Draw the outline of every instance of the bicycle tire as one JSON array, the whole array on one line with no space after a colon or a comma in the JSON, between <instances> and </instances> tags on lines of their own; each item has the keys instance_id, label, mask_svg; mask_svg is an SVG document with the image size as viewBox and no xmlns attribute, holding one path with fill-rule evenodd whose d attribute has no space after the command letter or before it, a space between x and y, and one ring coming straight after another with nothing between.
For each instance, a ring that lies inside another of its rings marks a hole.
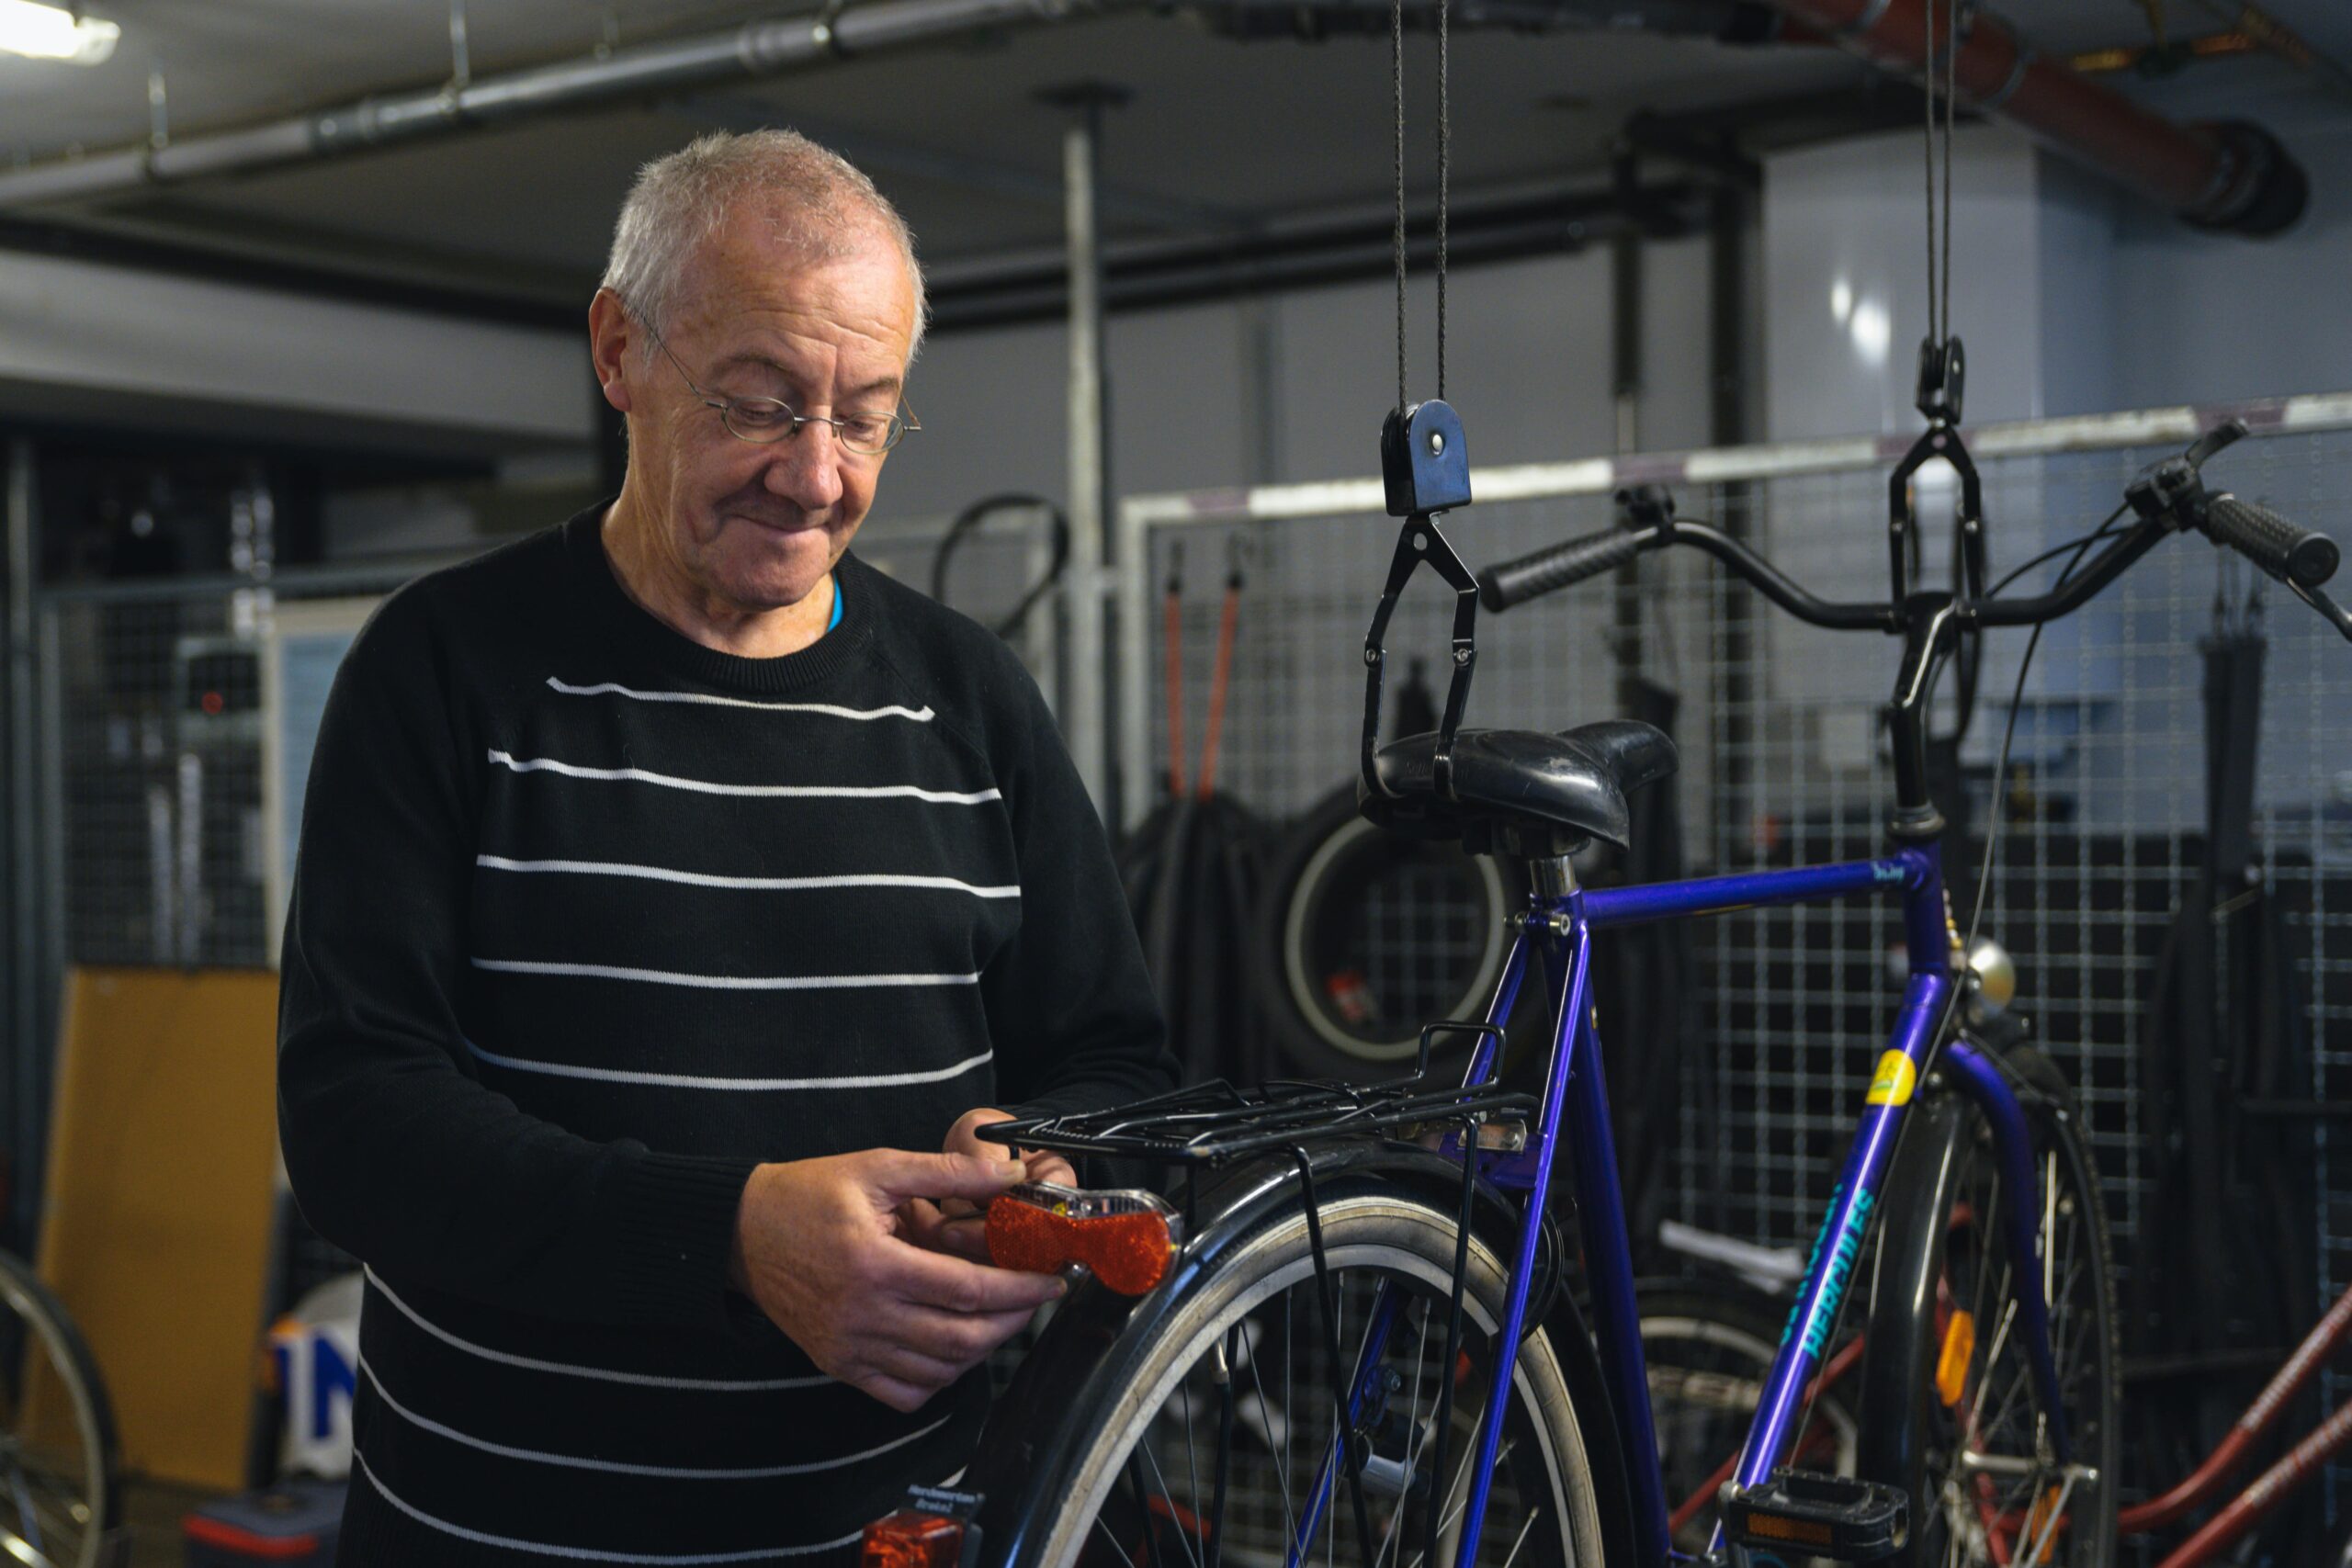
<instances>
[{"instance_id":1,"label":"bicycle tire","mask_svg":"<svg viewBox=\"0 0 2352 1568\"><path fill-rule=\"evenodd\" d=\"M1078 1568L1142 1441L1190 1385L1186 1379L1263 1304L1295 1289L1315 1290L1311 1247L1304 1206L1284 1203L1227 1248L1165 1309L1134 1317L1104 1353L1109 1377L1091 1383L1110 1393L1066 1414L1079 1428L1069 1441L1049 1445L1058 1472L1031 1491L1051 1516L1026 1522L1013 1536L1035 1547L1023 1552L1023 1568ZM1541 1543L1524 1561L1598 1567L1603 1561L1603 1511L1613 1506L1604 1484L1597 1483L1563 1369L1544 1331L1538 1326L1521 1338L1507 1435L1515 1444L1508 1466L1521 1493L1546 1496L1557 1534L1534 1531L1544 1508L1529 1517L1519 1540ZM1371 1277L1403 1280L1442 1303L1451 1272L1457 1232L1454 1216L1430 1200L1395 1186L1364 1183L1336 1186L1318 1206L1326 1253L1338 1289L1353 1271L1359 1285ZM1502 1299L1504 1265L1484 1240L1472 1236L1464 1305L1465 1338L1492 1336ZM1489 1517L1479 1561L1505 1562L1515 1543ZM1335 1541L1350 1513L1342 1493L1328 1514ZM1312 1414L1317 1404L1277 1404L1286 1432L1295 1408ZM1264 1374L1256 1387L1261 1418L1270 1434ZM1286 1465L1279 1465L1285 1505L1296 1485ZM1311 1311L1298 1321L1300 1338L1318 1331ZM1399 1502L1400 1538L1415 1530ZM1483 1373L1460 1385L1484 1389ZM1396 1558L1409 1564L1419 1541ZM1244 1341L1260 1366L1257 1341Z\"/></svg>"},{"instance_id":2,"label":"bicycle tire","mask_svg":"<svg viewBox=\"0 0 2352 1568\"><path fill-rule=\"evenodd\" d=\"M119 1451L112 1408L94 1356L65 1307L19 1258L0 1251L0 1302L28 1332L26 1339L0 1333L0 1382L12 1428L0 1436L0 1551L16 1560L55 1563L57 1568L96 1568L118 1561L121 1551ZM59 1490L54 1478L29 1470L42 1438L52 1436L55 1412L45 1410L40 1401L62 1391L70 1412L81 1482L63 1495L45 1497L52 1508L64 1507L73 1529L71 1551L55 1554L36 1514L28 1540L26 1516L34 1502L34 1478L47 1493ZM45 1356L46 1381L35 1370L33 1340ZM54 1393L40 1393L42 1380L54 1383ZM38 1554L26 1559L20 1547Z\"/></svg>"},{"instance_id":3,"label":"bicycle tire","mask_svg":"<svg viewBox=\"0 0 2352 1568\"><path fill-rule=\"evenodd\" d=\"M1636 1296L1668 1506L1678 1511L1695 1488L1738 1451L1747 1436L1788 1320L1781 1301L1754 1288L1703 1276L1638 1280ZM1802 1467L1851 1476L1858 1458L1858 1426L1851 1379L1838 1388L1825 1389L1815 1402L1807 1434L1799 1439L1809 1451L1814 1429L1828 1437L1826 1452L1803 1452ZM1712 1505L1701 1506L1672 1537L1675 1548L1694 1555L1706 1550L1719 1516Z\"/></svg>"},{"instance_id":4,"label":"bicycle tire","mask_svg":"<svg viewBox=\"0 0 2352 1568\"><path fill-rule=\"evenodd\" d=\"M1465 855L1457 845L1388 834L1360 816L1351 782L1318 800L1284 829L1271 863L1255 917L1250 967L1252 992L1289 1070L1302 1076L1366 1081L1409 1070L1425 1022L1482 1015L1509 949L1512 918L1525 894L1515 872L1495 857ZM1352 949L1375 940L1372 928L1397 917L1417 920L1396 943L1403 955L1372 963ZM1544 1011L1526 996L1515 1013L1525 1018ZM1405 987L1403 995L1375 993L1374 983Z\"/></svg>"},{"instance_id":5,"label":"bicycle tire","mask_svg":"<svg viewBox=\"0 0 2352 1568\"><path fill-rule=\"evenodd\" d=\"M2117 1552L2115 1524L2120 1435L2113 1275L2104 1201L2064 1074L2041 1053L2018 1048L1998 1058L2015 1085L2034 1145L2039 1247L2047 1262L2052 1348L2076 1450L2098 1473L2067 1494L2040 1455L2021 1453L2040 1412L2019 1340L2004 1329L2015 1301L1996 1263L2007 1255L1996 1235L2003 1193L1984 1114L1951 1089L1928 1089L1903 1134L1883 1201L1885 1227L1871 1297L1860 1414L1860 1473L1907 1491L1913 1510L1909 1542L1890 1562L1906 1568L1993 1562L1986 1531L1997 1524L2030 1527L2037 1504L2055 1488L2066 1501L2049 1560L2074 1568L2111 1568ZM1941 1300L1971 1310L1974 1334L1959 1399L1948 1403L1937 1383L1948 1332L1958 1342L1957 1313L1922 1305ZM2002 1400L1988 1420L1983 1412L1996 1387ZM2005 1480L1993 1464L2024 1462Z\"/></svg>"}]
</instances>

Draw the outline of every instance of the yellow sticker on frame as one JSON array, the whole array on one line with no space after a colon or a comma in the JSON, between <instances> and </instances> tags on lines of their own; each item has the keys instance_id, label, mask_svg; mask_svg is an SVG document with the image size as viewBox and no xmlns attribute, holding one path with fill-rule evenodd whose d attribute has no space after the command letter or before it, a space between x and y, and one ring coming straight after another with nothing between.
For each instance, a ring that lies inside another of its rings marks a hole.
<instances>
[{"instance_id":1,"label":"yellow sticker on frame","mask_svg":"<svg viewBox=\"0 0 2352 1568\"><path fill-rule=\"evenodd\" d=\"M1903 1106L1912 1098L1917 1079L1917 1066L1902 1050L1890 1048L1882 1055L1866 1096L1866 1105Z\"/></svg>"}]
</instances>

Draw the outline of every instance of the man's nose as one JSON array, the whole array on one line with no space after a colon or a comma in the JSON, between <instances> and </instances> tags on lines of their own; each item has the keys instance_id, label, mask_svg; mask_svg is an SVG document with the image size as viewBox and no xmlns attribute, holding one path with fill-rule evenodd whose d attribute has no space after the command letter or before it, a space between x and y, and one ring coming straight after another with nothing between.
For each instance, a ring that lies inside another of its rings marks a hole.
<instances>
[{"instance_id":1,"label":"man's nose","mask_svg":"<svg viewBox=\"0 0 2352 1568\"><path fill-rule=\"evenodd\" d=\"M836 432L828 423L809 423L768 447L771 457L763 479L771 492L788 499L805 512L821 511L836 504L843 494L842 466L844 456Z\"/></svg>"}]
</instances>

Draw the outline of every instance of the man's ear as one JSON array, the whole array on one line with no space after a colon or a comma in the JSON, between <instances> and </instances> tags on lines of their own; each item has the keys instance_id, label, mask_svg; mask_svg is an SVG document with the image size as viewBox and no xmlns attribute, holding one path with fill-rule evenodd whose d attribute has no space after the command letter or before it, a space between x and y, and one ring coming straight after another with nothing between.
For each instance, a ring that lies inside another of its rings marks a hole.
<instances>
[{"instance_id":1,"label":"man's ear","mask_svg":"<svg viewBox=\"0 0 2352 1568\"><path fill-rule=\"evenodd\" d=\"M599 288L592 302L589 313L592 363L605 399L613 409L625 414L633 411L628 360L638 349L638 334L642 329L610 288Z\"/></svg>"}]
</instances>

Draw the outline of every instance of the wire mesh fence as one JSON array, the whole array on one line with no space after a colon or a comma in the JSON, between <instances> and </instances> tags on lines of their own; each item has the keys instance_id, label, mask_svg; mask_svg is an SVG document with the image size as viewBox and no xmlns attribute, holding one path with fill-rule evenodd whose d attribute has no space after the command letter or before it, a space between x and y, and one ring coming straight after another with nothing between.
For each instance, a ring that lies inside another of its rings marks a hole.
<instances>
[{"instance_id":1,"label":"wire mesh fence","mask_svg":"<svg viewBox=\"0 0 2352 1568\"><path fill-rule=\"evenodd\" d=\"M2206 830L2205 652L2220 606L2267 640L2254 829L2258 878L2282 911L2310 1054L2289 1094L2322 1110L2352 1095L2352 649L2282 590L2194 536L2169 541L2079 614L2043 631L2018 688L2029 633L1986 635L1974 719L1957 752L1952 888L1965 927L1988 824L2000 826L1983 925L2015 954L2033 1036L2075 1082L2107 1193L2126 1290L2137 1240L2177 1217L2154 1208L2142 1109L2159 956L2204 863ZM1482 621L1468 726L1554 729L1623 713L1623 681L1634 675L1673 693L1682 768L1675 788L1692 874L1877 853L1894 784L1883 724L1898 649L1881 635L1824 632L1778 614L1693 551L1645 556L1631 581L1598 581ZM1868 1077L1899 1006L1897 906L1853 901L1731 915L1693 925L1700 1004L1685 1054L1668 1211L1686 1222L1773 1245L1802 1246L1820 1221ZM1246 803L1281 818L1353 776L1363 709L1362 640L1395 537L1372 485L1130 501L1122 538L1149 562L1158 592L1175 547L1230 531L1250 567L1226 721L1224 780ZM1774 476L1770 454L1714 454L1667 465L1679 511L1736 531L1824 598L1883 600L1888 588L1886 453L1861 449ZM1995 577L2099 525L2143 468L2187 445L2183 431L2120 418L2109 432L2011 426L1978 446ZM2352 431L2280 416L2271 404L2267 433L2218 457L2208 479L2341 539L2352 536ZM1507 477L1508 500L1473 505L1444 525L1475 567L1612 525L1611 479L1644 477L1639 460ZM2307 1324L2352 1280L2352 1161L2324 1114L2283 1115L2276 1135L2316 1169L2320 1200L2304 1223L2316 1295L2298 1310ZM1426 574L1408 589L1387 639L1391 687L1415 660L1442 696L1452 596ZM1125 756L1158 778L1167 754L1163 618L1129 605L1148 635L1142 682L1130 677ZM1955 484L1940 465L1922 475L1917 493L1930 581L1948 558ZM1182 606L1185 688L1204 681L1216 602L1203 594ZM2021 578L2017 592L2041 592L2066 564L2064 556ZM2019 691L2007 768L1996 773L2014 690ZM1957 718L1950 674L1939 699L1941 729ZM1611 1039L1611 1055L1654 1043Z\"/></svg>"}]
</instances>

